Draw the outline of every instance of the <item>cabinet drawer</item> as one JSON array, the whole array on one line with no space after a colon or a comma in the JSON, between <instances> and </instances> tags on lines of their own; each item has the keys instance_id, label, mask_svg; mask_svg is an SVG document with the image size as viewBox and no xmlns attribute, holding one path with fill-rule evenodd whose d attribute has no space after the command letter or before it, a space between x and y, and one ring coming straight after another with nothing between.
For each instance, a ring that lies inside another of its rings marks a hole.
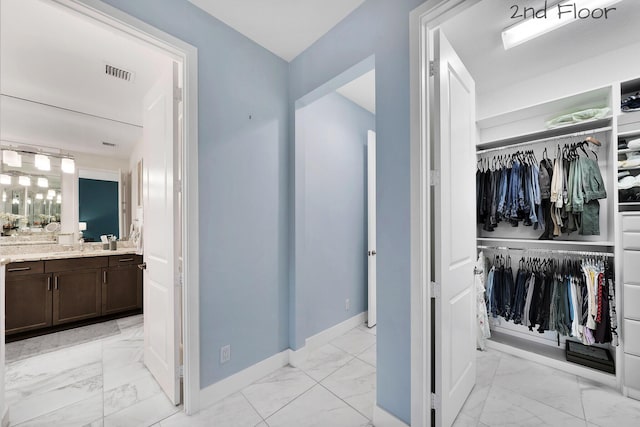
<instances>
[{"instance_id":1,"label":"cabinet drawer","mask_svg":"<svg viewBox=\"0 0 640 427\"><path fill-rule=\"evenodd\" d=\"M44 272L44 261L27 261L23 262L10 263L6 267L6 274L7 278L22 275L35 274L39 274Z\"/></svg>"},{"instance_id":2,"label":"cabinet drawer","mask_svg":"<svg viewBox=\"0 0 640 427\"><path fill-rule=\"evenodd\" d=\"M640 321L625 319L624 322L624 329L623 331L625 339L625 353L634 354L632 355L640 356Z\"/></svg>"},{"instance_id":3,"label":"cabinet drawer","mask_svg":"<svg viewBox=\"0 0 640 427\"><path fill-rule=\"evenodd\" d=\"M624 215L622 218L622 231L625 232L629 231L630 232L640 232L640 215Z\"/></svg>"},{"instance_id":4,"label":"cabinet drawer","mask_svg":"<svg viewBox=\"0 0 640 427\"><path fill-rule=\"evenodd\" d=\"M108 257L109 259L108 263L110 267L117 266L138 264L142 263L142 256L135 254L124 254L122 255L113 255Z\"/></svg>"},{"instance_id":5,"label":"cabinet drawer","mask_svg":"<svg viewBox=\"0 0 640 427\"><path fill-rule=\"evenodd\" d=\"M108 265L108 260L106 256L98 256L100 257L77 258L50 260L45 261L45 272L52 272L67 271L91 269L99 269Z\"/></svg>"},{"instance_id":6,"label":"cabinet drawer","mask_svg":"<svg viewBox=\"0 0 640 427\"><path fill-rule=\"evenodd\" d=\"M624 303L623 301L624 308L624 317L628 319L640 320L640 286L634 285L624 284Z\"/></svg>"},{"instance_id":7,"label":"cabinet drawer","mask_svg":"<svg viewBox=\"0 0 640 427\"><path fill-rule=\"evenodd\" d=\"M625 354L624 359L624 370L625 372L623 381L625 386L633 389L640 390L640 357L635 356L633 355Z\"/></svg>"},{"instance_id":8,"label":"cabinet drawer","mask_svg":"<svg viewBox=\"0 0 640 427\"><path fill-rule=\"evenodd\" d=\"M622 241L623 249L640 250L640 232L634 232L629 231L623 232Z\"/></svg>"},{"instance_id":9,"label":"cabinet drawer","mask_svg":"<svg viewBox=\"0 0 640 427\"><path fill-rule=\"evenodd\" d=\"M640 284L640 251L633 251L625 250L623 254L623 280L625 284Z\"/></svg>"}]
</instances>

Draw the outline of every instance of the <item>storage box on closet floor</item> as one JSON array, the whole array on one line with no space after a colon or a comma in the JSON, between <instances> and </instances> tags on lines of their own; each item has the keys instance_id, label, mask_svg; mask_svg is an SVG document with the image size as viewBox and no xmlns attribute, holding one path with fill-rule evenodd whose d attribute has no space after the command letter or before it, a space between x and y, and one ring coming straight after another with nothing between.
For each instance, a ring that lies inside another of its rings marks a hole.
<instances>
[{"instance_id":1,"label":"storage box on closet floor","mask_svg":"<svg viewBox=\"0 0 640 427\"><path fill-rule=\"evenodd\" d=\"M476 188L478 261L475 272L478 291L478 347L484 347L484 338L490 337L487 345L617 387L631 397L640 398L640 227L640 111L635 104L640 84L638 80L617 82L605 87L479 120L478 129ZM619 99L620 107L613 105L613 99Z\"/></svg>"}]
</instances>

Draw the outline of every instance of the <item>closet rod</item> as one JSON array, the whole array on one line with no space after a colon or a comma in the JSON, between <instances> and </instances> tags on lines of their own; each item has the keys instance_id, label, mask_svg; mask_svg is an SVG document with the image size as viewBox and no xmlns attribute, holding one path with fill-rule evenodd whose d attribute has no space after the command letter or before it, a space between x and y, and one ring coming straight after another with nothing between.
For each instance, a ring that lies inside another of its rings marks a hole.
<instances>
[{"instance_id":1,"label":"closet rod","mask_svg":"<svg viewBox=\"0 0 640 427\"><path fill-rule=\"evenodd\" d=\"M480 155L491 152L496 151L539 143L549 141L581 136L590 135L601 132L612 131L612 126L583 131L566 134L550 137L534 140L524 142L515 144L507 145L499 147L483 149L481 148L477 150L477 154Z\"/></svg>"},{"instance_id":2,"label":"closet rod","mask_svg":"<svg viewBox=\"0 0 640 427\"><path fill-rule=\"evenodd\" d=\"M614 254L609 252L602 252L580 251L563 250L551 249L527 248L499 247L501 246L488 246L478 245L477 247L478 249L501 250L515 250L527 252L546 253L585 256L612 257L614 257Z\"/></svg>"}]
</instances>

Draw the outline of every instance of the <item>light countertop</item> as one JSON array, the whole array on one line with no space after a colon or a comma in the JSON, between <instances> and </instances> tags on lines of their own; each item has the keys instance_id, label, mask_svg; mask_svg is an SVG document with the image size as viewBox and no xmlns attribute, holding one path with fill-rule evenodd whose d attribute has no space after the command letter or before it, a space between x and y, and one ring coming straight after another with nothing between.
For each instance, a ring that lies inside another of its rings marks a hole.
<instances>
[{"instance_id":1,"label":"light countertop","mask_svg":"<svg viewBox=\"0 0 640 427\"><path fill-rule=\"evenodd\" d=\"M73 250L54 252L28 253L22 254L14 254L8 255L1 261L16 262L29 261L50 260L57 259L80 258L102 256L120 255L131 254L136 254L136 248L120 248L115 250L91 249L88 248L83 250Z\"/></svg>"}]
</instances>

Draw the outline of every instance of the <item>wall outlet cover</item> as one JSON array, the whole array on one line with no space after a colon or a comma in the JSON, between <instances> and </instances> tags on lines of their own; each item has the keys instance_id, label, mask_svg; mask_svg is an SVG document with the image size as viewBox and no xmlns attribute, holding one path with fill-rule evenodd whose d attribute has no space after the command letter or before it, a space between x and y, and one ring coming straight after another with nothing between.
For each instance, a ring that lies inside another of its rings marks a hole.
<instances>
[{"instance_id":1,"label":"wall outlet cover","mask_svg":"<svg viewBox=\"0 0 640 427\"><path fill-rule=\"evenodd\" d=\"M226 345L220 348L220 363L223 364L229 361L231 357L231 350L230 345Z\"/></svg>"}]
</instances>

